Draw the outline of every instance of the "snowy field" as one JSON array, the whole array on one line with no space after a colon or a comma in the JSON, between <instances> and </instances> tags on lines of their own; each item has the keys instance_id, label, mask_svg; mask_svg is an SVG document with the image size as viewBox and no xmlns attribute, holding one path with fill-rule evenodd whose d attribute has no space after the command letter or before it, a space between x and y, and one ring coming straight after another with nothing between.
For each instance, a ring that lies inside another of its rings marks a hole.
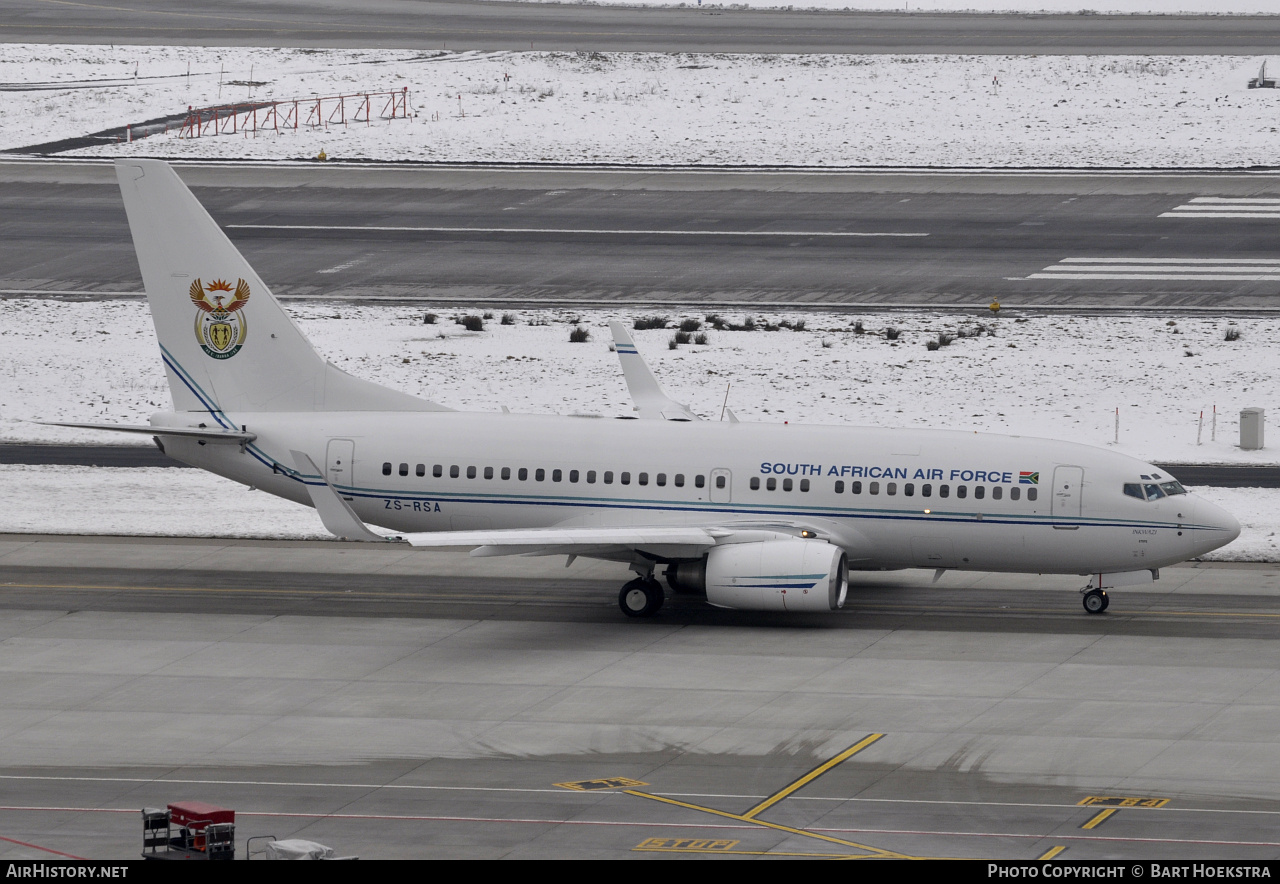
<instances>
[{"instance_id":1,"label":"snowy field","mask_svg":"<svg viewBox=\"0 0 1280 884\"><path fill-rule=\"evenodd\" d=\"M1268 318L1001 315L999 319L942 313L750 314L758 330L714 330L703 312L667 313L669 321L700 321L708 342L669 348L674 328L635 331L636 342L671 395L707 418L718 419L728 387L728 404L742 420L962 429L1058 438L1117 449L1140 458L1175 462L1276 463L1275 448L1246 452L1236 448L1240 408L1273 405L1280 396L1276 323ZM423 309L291 301L286 308L324 355L353 374L464 410L626 415L631 407L605 322L653 314L598 311L514 311L509 326L494 314L481 332L466 332L445 309L434 324L425 325ZM142 301L69 302L14 298L0 301L0 440L121 442L110 434L39 426L34 420L136 423L171 407L148 310ZM587 343L569 343L574 318L591 333ZM926 345L940 334L956 336L949 345L930 352ZM726 312L724 322L744 326L748 315ZM1211 439L1213 406L1219 410L1215 439ZM1120 442L1115 445L1116 408L1120 408ZM1224 340L1228 328L1240 333L1237 341ZM1206 417L1198 446L1199 413Z\"/></svg>"},{"instance_id":2,"label":"snowy field","mask_svg":"<svg viewBox=\"0 0 1280 884\"><path fill-rule=\"evenodd\" d=\"M77 155L212 158L304 159L324 151L334 159L660 164L842 166L1231 167L1276 163L1280 152L1280 91L1246 89L1263 59L1225 56L876 56L397 51L8 44L0 60L0 149L20 148L219 104L409 89L412 118L375 122L307 127L295 132L179 139L175 133L81 149Z\"/></svg>"},{"instance_id":3,"label":"snowy field","mask_svg":"<svg viewBox=\"0 0 1280 884\"><path fill-rule=\"evenodd\" d=\"M127 469L81 467L0 465L0 501L0 533L261 538L280 539L330 539L314 509L245 487L203 471L159 468ZM1242 524L1242 535L1233 543L1203 558L1214 561L1280 561L1276 533L1280 528L1280 496L1270 489L1192 488L1192 492L1232 512Z\"/></svg>"},{"instance_id":4,"label":"snowy field","mask_svg":"<svg viewBox=\"0 0 1280 884\"><path fill-rule=\"evenodd\" d=\"M1069 13L1085 15L1100 14L1179 14L1226 15L1277 14L1277 0L1095 0L1089 3L1082 0L956 0L806 0L788 4L779 0L731 0L727 3L702 0L567 0L572 3L584 5L657 6L698 8L855 10L862 11L925 13L950 12L981 13ZM544 0L563 4L566 0ZM525 2L543 2L543 0L525 0Z\"/></svg>"}]
</instances>

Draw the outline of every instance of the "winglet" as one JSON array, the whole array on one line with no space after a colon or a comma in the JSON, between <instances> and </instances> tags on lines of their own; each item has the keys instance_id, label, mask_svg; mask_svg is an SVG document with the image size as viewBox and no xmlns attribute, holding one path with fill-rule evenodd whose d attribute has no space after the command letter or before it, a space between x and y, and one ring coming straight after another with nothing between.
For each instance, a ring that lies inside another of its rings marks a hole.
<instances>
[{"instance_id":1,"label":"winglet","mask_svg":"<svg viewBox=\"0 0 1280 884\"><path fill-rule=\"evenodd\" d=\"M701 419L686 406L671 399L664 391L639 353L630 334L621 322L610 321L609 326L613 335L616 349L627 386L634 403L636 412L641 419L661 419L681 421L696 421Z\"/></svg>"},{"instance_id":2,"label":"winglet","mask_svg":"<svg viewBox=\"0 0 1280 884\"><path fill-rule=\"evenodd\" d=\"M295 464L304 477L305 486L324 525L333 535L345 540L386 542L390 540L369 530L348 504L329 483L324 474L307 454L296 450L291 451ZM318 475L321 481L317 483L307 482L305 476Z\"/></svg>"}]
</instances>

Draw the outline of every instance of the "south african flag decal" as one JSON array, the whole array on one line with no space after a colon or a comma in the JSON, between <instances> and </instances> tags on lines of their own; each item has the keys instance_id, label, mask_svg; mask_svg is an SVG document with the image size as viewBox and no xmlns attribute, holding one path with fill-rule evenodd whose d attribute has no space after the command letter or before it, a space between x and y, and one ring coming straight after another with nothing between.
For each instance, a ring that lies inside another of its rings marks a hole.
<instances>
[{"instance_id":1,"label":"south african flag decal","mask_svg":"<svg viewBox=\"0 0 1280 884\"><path fill-rule=\"evenodd\" d=\"M1038 485L1039 479L1039 475L1038 471L1034 472L1024 471L1019 471L1019 484Z\"/></svg>"}]
</instances>

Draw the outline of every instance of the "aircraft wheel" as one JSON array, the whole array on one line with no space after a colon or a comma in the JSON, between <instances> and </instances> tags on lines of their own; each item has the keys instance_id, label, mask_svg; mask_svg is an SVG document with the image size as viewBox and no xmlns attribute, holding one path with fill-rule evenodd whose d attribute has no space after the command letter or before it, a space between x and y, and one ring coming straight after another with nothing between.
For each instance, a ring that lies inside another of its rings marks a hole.
<instances>
[{"instance_id":1,"label":"aircraft wheel","mask_svg":"<svg viewBox=\"0 0 1280 884\"><path fill-rule=\"evenodd\" d=\"M1086 611L1091 614L1098 614L1104 612L1109 605L1109 599L1105 591L1098 589L1094 589L1085 594L1083 598L1083 605Z\"/></svg>"},{"instance_id":2,"label":"aircraft wheel","mask_svg":"<svg viewBox=\"0 0 1280 884\"><path fill-rule=\"evenodd\" d=\"M619 594L619 606L623 613L629 617L636 618L652 617L662 606L665 597L661 587L654 579L638 578L629 582L622 587Z\"/></svg>"}]
</instances>

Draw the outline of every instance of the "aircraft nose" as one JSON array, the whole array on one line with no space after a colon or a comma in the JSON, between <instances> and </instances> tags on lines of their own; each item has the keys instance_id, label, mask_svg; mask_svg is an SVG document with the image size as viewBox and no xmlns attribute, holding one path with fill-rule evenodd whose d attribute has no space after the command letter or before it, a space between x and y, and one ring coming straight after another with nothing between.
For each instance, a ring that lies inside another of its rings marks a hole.
<instances>
[{"instance_id":1,"label":"aircraft nose","mask_svg":"<svg viewBox=\"0 0 1280 884\"><path fill-rule=\"evenodd\" d=\"M1222 547L1234 541L1241 534L1241 525L1233 515L1216 505L1202 499L1196 499L1193 515L1195 528L1191 533L1195 554L1200 555Z\"/></svg>"}]
</instances>

